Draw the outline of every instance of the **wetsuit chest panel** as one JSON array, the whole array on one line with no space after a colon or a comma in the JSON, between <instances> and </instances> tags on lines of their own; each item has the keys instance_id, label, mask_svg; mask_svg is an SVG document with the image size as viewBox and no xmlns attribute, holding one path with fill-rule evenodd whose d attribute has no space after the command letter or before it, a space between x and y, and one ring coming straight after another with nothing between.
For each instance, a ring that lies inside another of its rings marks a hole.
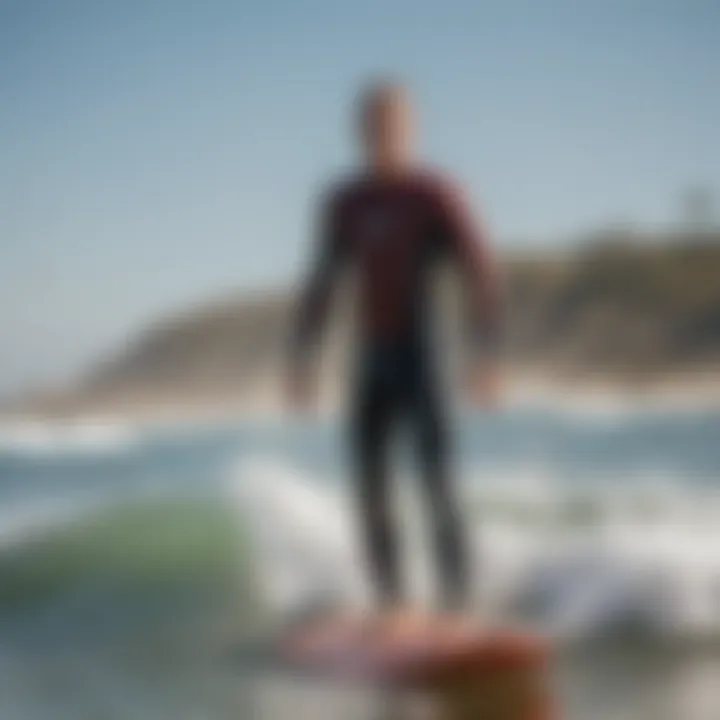
<instances>
[{"instance_id":1,"label":"wetsuit chest panel","mask_svg":"<svg viewBox=\"0 0 720 720\"><path fill-rule=\"evenodd\" d=\"M362 297L363 325L371 330L375 340L382 342L405 337L416 329L426 267L430 258L431 230L426 206L413 193L396 189L392 191L376 192L361 197L349 213L349 242L358 272Z\"/></svg>"}]
</instances>

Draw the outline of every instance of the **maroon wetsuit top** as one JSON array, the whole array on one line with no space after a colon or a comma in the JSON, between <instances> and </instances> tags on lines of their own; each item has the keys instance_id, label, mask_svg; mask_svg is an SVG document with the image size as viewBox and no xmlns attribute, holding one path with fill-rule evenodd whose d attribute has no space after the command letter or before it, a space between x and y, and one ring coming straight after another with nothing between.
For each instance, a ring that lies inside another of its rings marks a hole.
<instances>
[{"instance_id":1,"label":"maroon wetsuit top","mask_svg":"<svg viewBox=\"0 0 720 720\"><path fill-rule=\"evenodd\" d=\"M471 215L458 189L449 181L434 173L419 170L392 177L362 177L335 186L322 204L317 248L308 283L301 296L293 349L296 362L306 360L321 331L332 289L342 268L350 264L358 277L361 338L363 346L393 348L424 336L428 319L429 284L443 258L454 260L465 278L470 303L471 337L474 347L486 350L496 347L500 321L500 299L498 278L483 232Z\"/></svg>"}]
</instances>

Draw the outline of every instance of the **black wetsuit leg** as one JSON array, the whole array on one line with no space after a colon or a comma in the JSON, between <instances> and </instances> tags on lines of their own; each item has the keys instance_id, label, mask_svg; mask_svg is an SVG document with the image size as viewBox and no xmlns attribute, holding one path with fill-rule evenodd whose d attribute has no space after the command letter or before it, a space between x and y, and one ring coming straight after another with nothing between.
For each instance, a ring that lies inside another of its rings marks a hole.
<instances>
[{"instance_id":1,"label":"black wetsuit leg","mask_svg":"<svg viewBox=\"0 0 720 720\"><path fill-rule=\"evenodd\" d=\"M351 419L351 437L360 525L366 560L377 597L380 605L393 605L402 599L402 583L395 524L390 500L388 452L399 409L399 389L388 364L390 360L384 353L365 351L360 359Z\"/></svg>"},{"instance_id":2,"label":"black wetsuit leg","mask_svg":"<svg viewBox=\"0 0 720 720\"><path fill-rule=\"evenodd\" d=\"M437 378L427 361L421 359L411 388L408 411L414 437L419 468L428 515L432 528L436 568L440 586L440 599L445 609L458 610L467 604L470 589L469 561L467 545L450 467L450 436L447 412Z\"/></svg>"},{"instance_id":3,"label":"black wetsuit leg","mask_svg":"<svg viewBox=\"0 0 720 720\"><path fill-rule=\"evenodd\" d=\"M402 599L403 591L396 531L389 495L388 448L399 420L409 420L414 434L425 496L434 532L435 555L442 587L443 603L456 608L466 600L468 588L468 563L458 509L452 490L448 459L448 430L438 385L427 356L414 345L376 349L363 352L353 408L352 439L361 525L368 564L381 603L394 603Z\"/></svg>"}]
</instances>

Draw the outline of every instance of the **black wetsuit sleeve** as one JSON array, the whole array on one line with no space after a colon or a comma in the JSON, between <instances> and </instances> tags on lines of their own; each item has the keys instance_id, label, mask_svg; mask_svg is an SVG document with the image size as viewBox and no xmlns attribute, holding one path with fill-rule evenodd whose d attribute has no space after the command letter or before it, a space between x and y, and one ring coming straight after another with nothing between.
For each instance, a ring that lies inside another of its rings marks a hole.
<instances>
[{"instance_id":1,"label":"black wetsuit sleeve","mask_svg":"<svg viewBox=\"0 0 720 720\"><path fill-rule=\"evenodd\" d=\"M294 314L290 349L291 363L296 369L306 367L312 360L320 340L325 324L331 297L346 256L341 225L340 203L335 198L321 202L315 229L315 245L308 274L300 291L298 301Z\"/></svg>"},{"instance_id":2,"label":"black wetsuit sleeve","mask_svg":"<svg viewBox=\"0 0 720 720\"><path fill-rule=\"evenodd\" d=\"M438 208L437 229L441 246L460 269L467 297L469 341L474 354L484 356L493 356L498 354L502 345L504 324L503 291L501 277L496 260L492 252L483 226L473 215L459 189L445 186L438 194L437 204Z\"/></svg>"}]
</instances>

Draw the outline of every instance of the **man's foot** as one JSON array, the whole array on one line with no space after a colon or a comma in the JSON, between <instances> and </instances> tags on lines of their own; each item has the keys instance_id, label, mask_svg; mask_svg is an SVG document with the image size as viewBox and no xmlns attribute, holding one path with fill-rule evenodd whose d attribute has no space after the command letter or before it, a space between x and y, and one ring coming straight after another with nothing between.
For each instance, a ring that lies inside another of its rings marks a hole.
<instances>
[{"instance_id":1,"label":"man's foot","mask_svg":"<svg viewBox=\"0 0 720 720\"><path fill-rule=\"evenodd\" d=\"M421 609L405 605L396 605L382 610L375 620L377 632L383 637L391 641L426 635L432 624L431 616Z\"/></svg>"},{"instance_id":2,"label":"man's foot","mask_svg":"<svg viewBox=\"0 0 720 720\"><path fill-rule=\"evenodd\" d=\"M429 647L450 647L461 645L477 635L479 623L468 614L457 611L429 612L416 607L401 605L387 607L374 613L340 612L318 619L293 639L292 649L302 655L331 653L355 648L396 650Z\"/></svg>"}]
</instances>

